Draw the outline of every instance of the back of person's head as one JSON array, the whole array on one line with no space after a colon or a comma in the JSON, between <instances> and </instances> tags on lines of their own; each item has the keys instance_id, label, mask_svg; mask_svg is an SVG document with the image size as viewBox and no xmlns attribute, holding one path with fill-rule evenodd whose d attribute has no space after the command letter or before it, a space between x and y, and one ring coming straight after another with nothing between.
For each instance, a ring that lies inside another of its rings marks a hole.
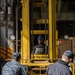
<instances>
[{"instance_id":1,"label":"back of person's head","mask_svg":"<svg viewBox=\"0 0 75 75\"><path fill-rule=\"evenodd\" d=\"M62 54L68 57L69 58L74 58L74 55L72 51L71 50L67 50Z\"/></svg>"},{"instance_id":2,"label":"back of person's head","mask_svg":"<svg viewBox=\"0 0 75 75\"><path fill-rule=\"evenodd\" d=\"M40 36L38 36L37 40L43 40L43 38L40 34Z\"/></svg>"},{"instance_id":3,"label":"back of person's head","mask_svg":"<svg viewBox=\"0 0 75 75\"><path fill-rule=\"evenodd\" d=\"M71 50L67 50L63 53L62 58L62 60L66 62L67 63L73 62L74 55L72 51Z\"/></svg>"},{"instance_id":4,"label":"back of person's head","mask_svg":"<svg viewBox=\"0 0 75 75\"><path fill-rule=\"evenodd\" d=\"M16 52L12 54L12 59L14 59L18 61L20 60L21 56L21 54L17 52Z\"/></svg>"}]
</instances>

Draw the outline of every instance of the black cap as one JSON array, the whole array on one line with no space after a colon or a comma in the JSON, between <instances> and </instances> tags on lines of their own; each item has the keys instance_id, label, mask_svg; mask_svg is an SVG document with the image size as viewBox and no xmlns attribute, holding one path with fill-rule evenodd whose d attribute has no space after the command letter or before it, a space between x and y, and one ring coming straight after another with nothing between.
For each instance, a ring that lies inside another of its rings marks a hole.
<instances>
[{"instance_id":1,"label":"black cap","mask_svg":"<svg viewBox=\"0 0 75 75\"><path fill-rule=\"evenodd\" d=\"M67 50L62 54L70 58L74 58L74 56L75 56L71 50Z\"/></svg>"},{"instance_id":2,"label":"black cap","mask_svg":"<svg viewBox=\"0 0 75 75\"><path fill-rule=\"evenodd\" d=\"M16 58L20 57L20 53L16 52L14 54L13 52L12 58Z\"/></svg>"}]
</instances>

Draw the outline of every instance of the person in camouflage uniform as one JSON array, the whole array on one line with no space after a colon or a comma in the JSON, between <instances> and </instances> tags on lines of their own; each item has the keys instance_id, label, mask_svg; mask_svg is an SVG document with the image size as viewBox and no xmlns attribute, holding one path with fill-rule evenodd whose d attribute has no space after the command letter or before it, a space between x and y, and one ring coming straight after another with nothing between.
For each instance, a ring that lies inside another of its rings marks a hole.
<instances>
[{"instance_id":1,"label":"person in camouflage uniform","mask_svg":"<svg viewBox=\"0 0 75 75\"><path fill-rule=\"evenodd\" d=\"M20 62L20 54L18 53L13 53L12 57L12 61L6 63L2 69L2 75L27 75L27 69L21 65L20 66L19 60Z\"/></svg>"}]
</instances>

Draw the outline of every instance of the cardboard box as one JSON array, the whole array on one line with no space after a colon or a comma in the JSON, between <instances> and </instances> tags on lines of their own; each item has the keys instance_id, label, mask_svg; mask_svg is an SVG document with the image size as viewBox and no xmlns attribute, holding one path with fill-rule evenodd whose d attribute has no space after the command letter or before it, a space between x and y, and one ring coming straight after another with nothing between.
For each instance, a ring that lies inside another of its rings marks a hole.
<instances>
[{"instance_id":1,"label":"cardboard box","mask_svg":"<svg viewBox=\"0 0 75 75\"><path fill-rule=\"evenodd\" d=\"M71 41L72 39L72 50L75 55L75 37L72 37Z\"/></svg>"},{"instance_id":2,"label":"cardboard box","mask_svg":"<svg viewBox=\"0 0 75 75\"><path fill-rule=\"evenodd\" d=\"M68 50L72 50L72 40L64 40L64 43L58 46L58 53L59 51L58 55L59 53L59 57L60 59L64 51Z\"/></svg>"}]
</instances>

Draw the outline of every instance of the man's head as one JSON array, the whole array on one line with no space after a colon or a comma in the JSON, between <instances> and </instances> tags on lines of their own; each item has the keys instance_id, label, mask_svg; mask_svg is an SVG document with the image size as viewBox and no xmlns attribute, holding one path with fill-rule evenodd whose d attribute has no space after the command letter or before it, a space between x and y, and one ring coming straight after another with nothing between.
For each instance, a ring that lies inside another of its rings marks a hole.
<instances>
[{"instance_id":1,"label":"man's head","mask_svg":"<svg viewBox=\"0 0 75 75\"><path fill-rule=\"evenodd\" d=\"M20 53L16 52L12 54L12 59L14 59L18 61L19 61L21 57Z\"/></svg>"},{"instance_id":2,"label":"man's head","mask_svg":"<svg viewBox=\"0 0 75 75\"><path fill-rule=\"evenodd\" d=\"M38 44L42 44L43 42L43 37L42 36L38 36L37 41L38 39Z\"/></svg>"},{"instance_id":3,"label":"man's head","mask_svg":"<svg viewBox=\"0 0 75 75\"><path fill-rule=\"evenodd\" d=\"M72 51L71 50L67 50L63 53L62 57L62 61L63 60L67 63L69 63L73 61L74 55Z\"/></svg>"}]
</instances>

